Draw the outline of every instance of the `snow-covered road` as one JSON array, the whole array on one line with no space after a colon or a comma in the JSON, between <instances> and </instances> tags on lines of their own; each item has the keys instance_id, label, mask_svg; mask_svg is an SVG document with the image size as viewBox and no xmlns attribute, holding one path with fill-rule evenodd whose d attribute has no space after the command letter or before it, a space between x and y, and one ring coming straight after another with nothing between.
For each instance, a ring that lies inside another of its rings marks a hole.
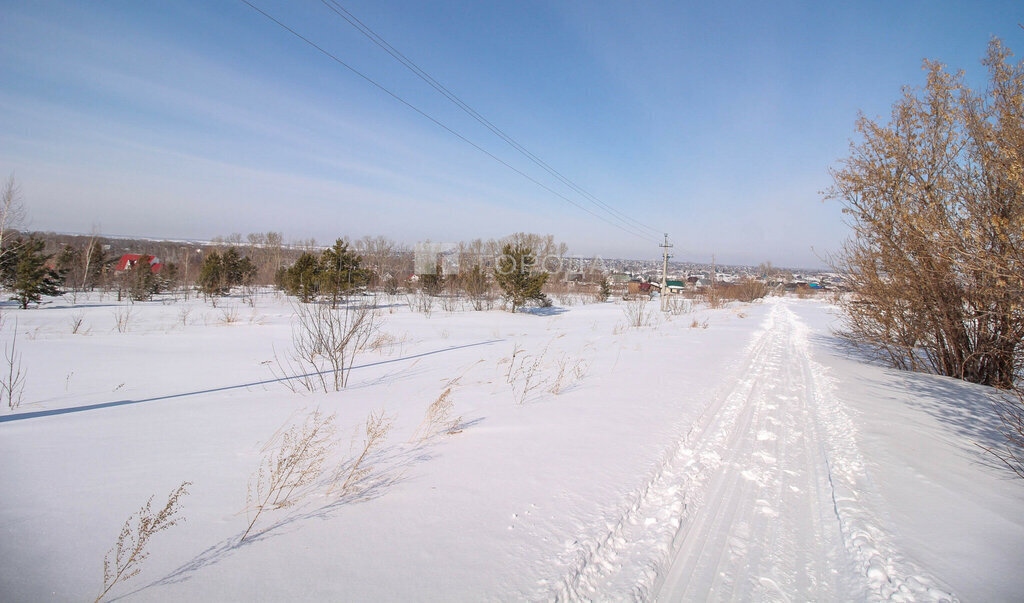
<instances>
[{"instance_id":1,"label":"snow-covered road","mask_svg":"<svg viewBox=\"0 0 1024 603\"><path fill-rule=\"evenodd\" d=\"M677 549L668 570L658 582L657 597L664 600L761 599L830 600L854 593L842 541L841 527L832 504L828 465L813 410L817 390L806 347L801 342L795 315L783 305L776 304L747 356L748 369L737 381L692 447L700 451L692 461L709 469L706 481L683 486L702 490L702 497L693 492L694 506L691 521L677 534Z\"/></svg>"},{"instance_id":2,"label":"snow-covered road","mask_svg":"<svg viewBox=\"0 0 1024 603\"><path fill-rule=\"evenodd\" d=\"M893 547L882 523L860 502L868 485L847 414L835 396L827 370L813 359L806 327L786 300L776 300L735 369L629 512L609 532L608 537L564 583L560 595L567 599L617 597L628 591L637 599L680 600L818 600L874 599L945 600L953 596L932 586L935 582L911 565Z\"/></svg>"}]
</instances>

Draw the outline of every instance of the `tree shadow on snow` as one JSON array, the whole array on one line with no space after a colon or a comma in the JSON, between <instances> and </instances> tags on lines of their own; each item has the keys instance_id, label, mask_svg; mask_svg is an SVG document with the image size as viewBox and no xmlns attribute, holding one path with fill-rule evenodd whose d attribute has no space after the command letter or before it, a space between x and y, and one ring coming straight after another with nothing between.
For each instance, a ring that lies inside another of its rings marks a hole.
<instances>
[{"instance_id":1,"label":"tree shadow on snow","mask_svg":"<svg viewBox=\"0 0 1024 603\"><path fill-rule=\"evenodd\" d=\"M1011 394L994 388L939 375L901 370L888 366L880 356L871 349L837 335L816 334L809 337L815 346L833 355L851 361L876 367L877 371L857 375L856 387L861 388L874 399L896 406L903 405L921 411L934 418L948 430L951 444L960 444L965 440L971 444L970 452L965 451L971 462L1007 471L1006 465L982 448L1002 449L1007 442L999 413L1001 405L1011 401Z\"/></svg>"},{"instance_id":2,"label":"tree shadow on snow","mask_svg":"<svg viewBox=\"0 0 1024 603\"><path fill-rule=\"evenodd\" d=\"M521 308L516 311L518 312L539 316L555 316L569 312L565 307L551 306L549 307L541 307Z\"/></svg>"},{"instance_id":3,"label":"tree shadow on snow","mask_svg":"<svg viewBox=\"0 0 1024 603\"><path fill-rule=\"evenodd\" d=\"M321 375L329 375L329 370L292 375L250 382L139 399L130 399L72 407L30 412L24 412L0 416L0 423L35 418L60 415L113 407L180 398L262 386ZM454 351L497 343L505 341L504 339L493 339L478 342L453 346L399 357L360 364L352 367L352 370L362 369L418 359Z\"/></svg>"}]
</instances>

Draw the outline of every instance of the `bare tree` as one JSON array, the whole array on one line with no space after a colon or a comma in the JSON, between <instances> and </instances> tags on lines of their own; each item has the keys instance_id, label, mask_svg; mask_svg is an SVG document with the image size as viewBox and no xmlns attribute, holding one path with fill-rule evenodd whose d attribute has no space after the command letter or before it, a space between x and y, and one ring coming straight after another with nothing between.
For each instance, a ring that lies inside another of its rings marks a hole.
<instances>
[{"instance_id":1,"label":"bare tree","mask_svg":"<svg viewBox=\"0 0 1024 603\"><path fill-rule=\"evenodd\" d=\"M5 246L4 242L9 232L22 226L26 218L26 212L21 196L20 187L17 183L13 174L11 174L0 191L0 257L8 252L9 245Z\"/></svg>"}]
</instances>

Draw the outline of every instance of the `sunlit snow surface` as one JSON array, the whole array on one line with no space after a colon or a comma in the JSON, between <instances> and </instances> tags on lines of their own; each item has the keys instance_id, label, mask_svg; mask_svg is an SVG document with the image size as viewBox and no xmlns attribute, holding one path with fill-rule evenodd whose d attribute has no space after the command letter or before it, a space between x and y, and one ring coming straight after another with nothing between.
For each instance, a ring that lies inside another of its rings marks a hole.
<instances>
[{"instance_id":1,"label":"sunlit snow surface","mask_svg":"<svg viewBox=\"0 0 1024 603\"><path fill-rule=\"evenodd\" d=\"M157 502L185 479L194 483L183 503L184 523L154 537L141 573L111 592L138 600L442 600L519 599L804 600L1013 600L1023 591L1024 482L998 466L976 445L1000 442L986 389L938 377L902 373L875 365L832 335L834 312L822 301L781 299L655 318L649 327L628 328L622 302L573 306L513 315L502 311L413 313L402 298L380 298L383 338L378 347L359 356L347 390L328 394L294 393L276 381L275 360L291 347L290 302L267 291L251 307L236 297L210 303L169 299L132 305L127 332L118 332L116 318L126 307L108 295L65 299L26 312L5 306L0 341L8 346L15 328L27 378L22 406L0 411L0 555L0 598L6 601L82 600L102 592L103 559L127 517L155 493ZM247 484L274 432L317 408L338 417L337 461L349 454L353 432L371 411L383 409L397 420L359 496L337 499L315 492L293 508L267 513L243 544ZM452 397L461 432L409 442L427 407L457 377ZM509 378L509 359L541 356L537 386L521 404ZM557 394L550 391L562 359L586 361L583 379L567 378ZM82 317L81 334L70 333L74 317Z\"/></svg>"}]
</instances>

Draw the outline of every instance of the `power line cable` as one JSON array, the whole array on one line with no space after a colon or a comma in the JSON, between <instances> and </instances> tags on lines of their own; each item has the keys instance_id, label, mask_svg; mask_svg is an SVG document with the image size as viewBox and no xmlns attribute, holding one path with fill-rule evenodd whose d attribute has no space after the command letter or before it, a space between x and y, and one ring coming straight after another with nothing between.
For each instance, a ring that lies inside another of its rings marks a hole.
<instances>
[{"instance_id":1,"label":"power line cable","mask_svg":"<svg viewBox=\"0 0 1024 603\"><path fill-rule=\"evenodd\" d=\"M431 76L335 0L320 0L324 5L351 25L366 37L469 115L530 160L571 189L611 215L625 225L659 235L660 231L631 217L627 214L620 212L584 189L552 167L479 113L450 90Z\"/></svg>"},{"instance_id":2,"label":"power line cable","mask_svg":"<svg viewBox=\"0 0 1024 603\"><path fill-rule=\"evenodd\" d=\"M577 208L610 225L632 235L647 241L652 241L649 237L636 230L611 221L605 217L590 210L534 178L470 140L455 130L441 122L358 70L279 20L253 4L247 0L239 1L248 6L282 28L372 85L472 147L542 188Z\"/></svg>"}]
</instances>

